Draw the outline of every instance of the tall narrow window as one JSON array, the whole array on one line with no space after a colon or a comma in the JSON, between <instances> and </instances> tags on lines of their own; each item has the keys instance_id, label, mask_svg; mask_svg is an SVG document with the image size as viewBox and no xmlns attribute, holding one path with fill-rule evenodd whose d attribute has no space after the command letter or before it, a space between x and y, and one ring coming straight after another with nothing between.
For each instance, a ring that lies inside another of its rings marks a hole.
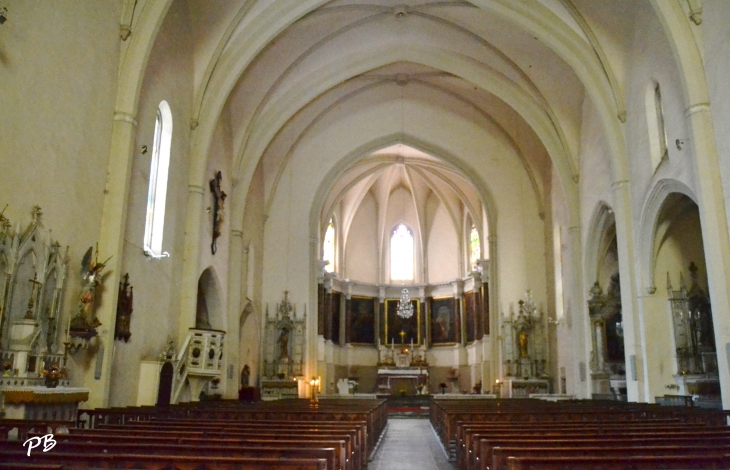
<instances>
[{"instance_id":1,"label":"tall narrow window","mask_svg":"<svg viewBox=\"0 0 730 470\"><path fill-rule=\"evenodd\" d=\"M326 272L334 272L335 268L335 231L332 219L331 218L325 233L324 241L323 246L323 260L330 262L325 267Z\"/></svg>"},{"instance_id":2,"label":"tall narrow window","mask_svg":"<svg viewBox=\"0 0 730 470\"><path fill-rule=\"evenodd\" d=\"M144 251L148 256L157 257L169 256L162 250L162 246L166 197L170 156L172 129L172 115L167 101L162 101L158 107L155 128L150 173L144 241Z\"/></svg>"},{"instance_id":3,"label":"tall narrow window","mask_svg":"<svg viewBox=\"0 0 730 470\"><path fill-rule=\"evenodd\" d=\"M654 94L655 105L657 117L657 125L659 136L660 158L666 157L668 152L666 131L662 105L661 93L659 84L657 83L655 87Z\"/></svg>"},{"instance_id":4,"label":"tall narrow window","mask_svg":"<svg viewBox=\"0 0 730 470\"><path fill-rule=\"evenodd\" d=\"M472 224L470 234L470 263L473 270L477 269L477 261L481 258L481 254L480 241L479 234L474 224Z\"/></svg>"},{"instance_id":5,"label":"tall narrow window","mask_svg":"<svg viewBox=\"0 0 730 470\"><path fill-rule=\"evenodd\" d=\"M413 236L410 230L404 225L400 224L392 233L390 242L391 272L391 280L398 280L402 281L414 279L414 249Z\"/></svg>"},{"instance_id":6,"label":"tall narrow window","mask_svg":"<svg viewBox=\"0 0 730 470\"><path fill-rule=\"evenodd\" d=\"M647 120L647 125L649 137L650 155L652 166L652 170L656 170L662 160L668 156L667 139L660 86L658 83L654 82L647 87L645 104Z\"/></svg>"}]
</instances>

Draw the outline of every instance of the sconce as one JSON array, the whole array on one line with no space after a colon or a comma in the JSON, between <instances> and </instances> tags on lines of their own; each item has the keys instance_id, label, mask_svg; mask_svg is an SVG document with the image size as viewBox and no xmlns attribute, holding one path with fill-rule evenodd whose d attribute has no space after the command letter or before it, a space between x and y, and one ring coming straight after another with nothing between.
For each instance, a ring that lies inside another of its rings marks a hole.
<instances>
[{"instance_id":1,"label":"sconce","mask_svg":"<svg viewBox=\"0 0 730 470\"><path fill-rule=\"evenodd\" d=\"M4 24L7 20L7 8L5 7L1 8L0 9L0 25Z\"/></svg>"}]
</instances>

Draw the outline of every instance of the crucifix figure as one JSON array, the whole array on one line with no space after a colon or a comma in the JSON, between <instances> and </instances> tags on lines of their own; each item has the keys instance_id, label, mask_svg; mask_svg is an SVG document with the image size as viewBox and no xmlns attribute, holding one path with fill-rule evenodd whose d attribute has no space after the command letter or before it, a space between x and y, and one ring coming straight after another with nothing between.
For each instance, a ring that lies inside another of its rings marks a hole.
<instances>
[{"instance_id":1,"label":"crucifix figure","mask_svg":"<svg viewBox=\"0 0 730 470\"><path fill-rule=\"evenodd\" d=\"M27 320L33 319L33 313L34 301L36 286L43 284L37 280L37 273L35 273L33 279L28 280L32 283L32 287L28 306L28 310L25 315L24 319L29 319Z\"/></svg>"},{"instance_id":2,"label":"crucifix figure","mask_svg":"<svg viewBox=\"0 0 730 470\"><path fill-rule=\"evenodd\" d=\"M216 240L221 234L221 227L224 220L223 214L224 202L227 196L226 193L221 190L222 173L218 171L213 179L209 183L210 189L213 196L213 228L211 248L212 254L215 255L217 248Z\"/></svg>"}]
</instances>

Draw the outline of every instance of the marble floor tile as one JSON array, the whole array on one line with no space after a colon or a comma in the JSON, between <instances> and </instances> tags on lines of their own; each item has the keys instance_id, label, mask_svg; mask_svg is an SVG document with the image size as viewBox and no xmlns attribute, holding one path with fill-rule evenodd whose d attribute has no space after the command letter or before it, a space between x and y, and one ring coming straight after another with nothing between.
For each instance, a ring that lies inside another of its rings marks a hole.
<instances>
[{"instance_id":1,"label":"marble floor tile","mask_svg":"<svg viewBox=\"0 0 730 470\"><path fill-rule=\"evenodd\" d=\"M368 470L456 470L455 466L448 462L446 454L428 420L422 419L391 419L389 423L385 434L374 456L374 460L369 463Z\"/></svg>"}]
</instances>

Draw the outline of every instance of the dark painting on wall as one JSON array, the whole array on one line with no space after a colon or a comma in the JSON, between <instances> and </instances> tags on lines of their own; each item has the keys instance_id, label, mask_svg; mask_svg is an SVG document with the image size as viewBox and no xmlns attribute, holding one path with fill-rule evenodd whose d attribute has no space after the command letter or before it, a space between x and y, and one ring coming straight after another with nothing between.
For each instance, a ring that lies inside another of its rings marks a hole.
<instances>
[{"instance_id":1,"label":"dark painting on wall","mask_svg":"<svg viewBox=\"0 0 730 470\"><path fill-rule=\"evenodd\" d=\"M332 313L331 319L332 325L332 340L334 344L340 344L340 314L341 300L342 294L338 292L332 292L332 305L331 309Z\"/></svg>"},{"instance_id":2,"label":"dark painting on wall","mask_svg":"<svg viewBox=\"0 0 730 470\"><path fill-rule=\"evenodd\" d=\"M485 336L490 334L490 328L489 305L489 293L488 284L485 283L483 286L483 296L481 300L482 312L482 323L483 325L482 332Z\"/></svg>"},{"instance_id":3,"label":"dark painting on wall","mask_svg":"<svg viewBox=\"0 0 730 470\"><path fill-rule=\"evenodd\" d=\"M478 296L473 292L468 292L463 294L463 299L465 311L466 331L466 337L467 343L475 341L478 329L477 320L477 300Z\"/></svg>"},{"instance_id":4,"label":"dark painting on wall","mask_svg":"<svg viewBox=\"0 0 730 470\"><path fill-rule=\"evenodd\" d=\"M375 303L378 299L366 297L360 297L352 296L350 306L350 343L375 344Z\"/></svg>"},{"instance_id":5,"label":"dark painting on wall","mask_svg":"<svg viewBox=\"0 0 730 470\"><path fill-rule=\"evenodd\" d=\"M456 343L458 339L458 325L456 317L455 301L455 297L442 297L440 298L431 298L431 340L432 344L441 344Z\"/></svg>"},{"instance_id":6,"label":"dark painting on wall","mask_svg":"<svg viewBox=\"0 0 730 470\"><path fill-rule=\"evenodd\" d=\"M419 324L418 319L420 315L420 308L419 301L414 299L410 300L413 306L413 316L406 319L399 317L397 314L398 299L388 299L385 301L386 313L386 337L388 346L392 343L396 345L401 345L401 330L405 333L403 341L406 345L410 345L411 341L416 344L419 344L420 338L418 334Z\"/></svg>"}]
</instances>

